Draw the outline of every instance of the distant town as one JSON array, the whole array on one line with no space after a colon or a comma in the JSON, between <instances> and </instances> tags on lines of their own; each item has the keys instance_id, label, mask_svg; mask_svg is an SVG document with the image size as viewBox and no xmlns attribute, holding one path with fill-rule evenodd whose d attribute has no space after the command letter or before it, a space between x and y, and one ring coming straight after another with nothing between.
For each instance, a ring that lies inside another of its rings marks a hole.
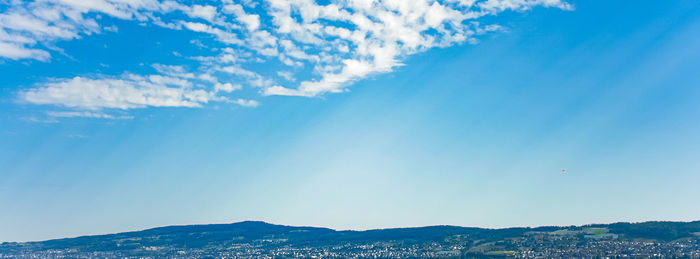
<instances>
[{"instance_id":1,"label":"distant town","mask_svg":"<svg viewBox=\"0 0 700 259\"><path fill-rule=\"evenodd\" d=\"M655 222L559 227L491 229L442 226L356 231L339 231L323 228L280 226L261 222L244 222L229 224L162 227L142 231L24 243L8 242L0 244L0 258L468 258L491 257L524 258L700 258L700 221L690 222Z\"/></svg>"}]
</instances>

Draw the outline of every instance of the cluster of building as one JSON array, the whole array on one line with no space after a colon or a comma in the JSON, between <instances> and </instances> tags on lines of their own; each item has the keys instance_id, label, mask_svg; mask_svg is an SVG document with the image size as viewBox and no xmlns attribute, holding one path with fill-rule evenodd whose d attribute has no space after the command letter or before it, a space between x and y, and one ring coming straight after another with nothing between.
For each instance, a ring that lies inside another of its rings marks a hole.
<instances>
[{"instance_id":1,"label":"cluster of building","mask_svg":"<svg viewBox=\"0 0 700 259\"><path fill-rule=\"evenodd\" d=\"M498 240L481 237L471 237L467 235L453 235L437 241L396 240L371 242L364 241L320 242L316 241L302 242L287 242L287 240L257 240L246 242L212 244L201 248L181 248L166 246L158 246L140 247L128 250L108 251L81 251L74 249L26 251L18 250L11 253L0 251L0 258L440 258L481 257L486 256L520 258L700 258L700 238L688 238L667 242L648 240L621 239L617 234L608 233L606 229L586 229L584 230L559 230L551 232L529 232L522 236L505 238Z\"/></svg>"},{"instance_id":2,"label":"cluster of building","mask_svg":"<svg viewBox=\"0 0 700 259\"><path fill-rule=\"evenodd\" d=\"M700 241L696 238L690 238L666 242L647 240L634 240L620 239L615 235L605 233L593 236L585 234L581 235L574 234L568 235L536 234L527 235L523 237L504 240L501 246L512 251L515 258L700 258Z\"/></svg>"}]
</instances>

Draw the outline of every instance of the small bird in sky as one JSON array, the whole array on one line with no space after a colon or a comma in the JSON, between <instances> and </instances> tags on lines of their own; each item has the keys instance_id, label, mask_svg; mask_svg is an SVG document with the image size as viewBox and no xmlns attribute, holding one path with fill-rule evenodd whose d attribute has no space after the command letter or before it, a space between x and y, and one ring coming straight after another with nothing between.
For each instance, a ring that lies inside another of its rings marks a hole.
<instances>
[{"instance_id":1,"label":"small bird in sky","mask_svg":"<svg viewBox=\"0 0 700 259\"><path fill-rule=\"evenodd\" d=\"M565 168L561 168L561 173L567 173L567 169Z\"/></svg>"}]
</instances>

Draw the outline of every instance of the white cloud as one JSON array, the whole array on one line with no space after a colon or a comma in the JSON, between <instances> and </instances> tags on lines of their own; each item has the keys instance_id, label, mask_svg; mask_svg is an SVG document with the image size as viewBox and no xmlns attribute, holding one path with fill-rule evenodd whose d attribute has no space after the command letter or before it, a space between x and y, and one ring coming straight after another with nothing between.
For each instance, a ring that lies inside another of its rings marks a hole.
<instances>
[{"instance_id":1,"label":"white cloud","mask_svg":"<svg viewBox=\"0 0 700 259\"><path fill-rule=\"evenodd\" d=\"M182 78L186 78L190 79L195 77L194 73L188 72L186 68L183 66L173 65L155 64L150 65L157 71L162 74L174 77Z\"/></svg>"},{"instance_id":2,"label":"white cloud","mask_svg":"<svg viewBox=\"0 0 700 259\"><path fill-rule=\"evenodd\" d=\"M260 16L255 14L247 14L244 10L242 6L237 4L233 4L232 1L223 1L227 3L223 6L223 11L226 13L235 15L236 19L240 22L245 25L248 31L253 31L257 30L260 26Z\"/></svg>"},{"instance_id":3,"label":"white cloud","mask_svg":"<svg viewBox=\"0 0 700 259\"><path fill-rule=\"evenodd\" d=\"M260 26L260 20L258 15L244 15L239 17L238 16L238 20L245 24L247 28L249 31L253 31L257 30Z\"/></svg>"},{"instance_id":4,"label":"white cloud","mask_svg":"<svg viewBox=\"0 0 700 259\"><path fill-rule=\"evenodd\" d=\"M237 66L225 66L227 67L222 67L218 69L222 72L223 72L240 76L252 78L259 76L254 72L250 71Z\"/></svg>"},{"instance_id":5,"label":"white cloud","mask_svg":"<svg viewBox=\"0 0 700 259\"><path fill-rule=\"evenodd\" d=\"M27 48L21 45L5 42L0 41L0 57L3 57L15 60L24 59L30 58L42 61L46 61L50 58L50 54L44 50Z\"/></svg>"},{"instance_id":6,"label":"white cloud","mask_svg":"<svg viewBox=\"0 0 700 259\"><path fill-rule=\"evenodd\" d=\"M192 86L192 82L189 81L181 78L177 78L173 77L158 75L150 75L147 80L154 84L159 85L164 85L177 86L183 88L187 88Z\"/></svg>"},{"instance_id":7,"label":"white cloud","mask_svg":"<svg viewBox=\"0 0 700 259\"><path fill-rule=\"evenodd\" d=\"M194 5L190 8L186 9L186 13L191 17L200 18L211 22L214 18L216 15L217 11L216 7L212 6Z\"/></svg>"},{"instance_id":8,"label":"white cloud","mask_svg":"<svg viewBox=\"0 0 700 259\"><path fill-rule=\"evenodd\" d=\"M19 94L20 100L35 104L54 105L72 108L95 110L107 108L118 109L125 109L151 107L198 107L212 100L216 100L216 96L204 90L184 87L172 87L154 82L142 77L134 75L126 75L120 78L92 79L81 77L47 83L35 88L23 91Z\"/></svg>"},{"instance_id":9,"label":"white cloud","mask_svg":"<svg viewBox=\"0 0 700 259\"><path fill-rule=\"evenodd\" d=\"M68 111L51 111L46 114L53 118L77 117L111 119L127 119L131 116L116 116L103 111L155 107L200 107L210 102L224 102L246 107L257 107L260 103L255 100L239 98L233 100L217 94L224 93L230 95L235 91L242 89L241 84L221 83L210 74L195 75L183 66L153 64L152 67L159 73L143 76L128 73L117 77L100 76L96 78L78 77L67 79L57 79L38 84L36 87L20 91L18 96L20 101L40 105L53 105L72 109ZM242 69L244 75L248 75L249 80L259 80L259 75Z\"/></svg>"},{"instance_id":10,"label":"white cloud","mask_svg":"<svg viewBox=\"0 0 700 259\"><path fill-rule=\"evenodd\" d=\"M255 101L255 100L237 99L231 102L233 102L234 103L244 107L255 107L259 106L259 102Z\"/></svg>"},{"instance_id":11,"label":"white cloud","mask_svg":"<svg viewBox=\"0 0 700 259\"><path fill-rule=\"evenodd\" d=\"M152 65L159 74L140 76L130 75L114 78L95 78L79 77L55 80L21 92L20 99L31 103L56 105L88 110L111 109L125 109L158 106L199 107L211 101L226 101L249 107L257 106L257 101L243 99L229 100L216 93L231 93L244 87L258 87L262 95L288 95L312 97L329 93L344 92L350 84L374 74L393 71L408 56L431 49L465 43L476 43L478 35L503 29L497 24L481 24L480 17L497 15L505 11L526 11L538 6L573 10L573 6L561 0L334 0L322 5L313 0L259 0L265 2L223 0L217 1L201 1L191 5L169 0L36 0L20 1L12 0L0 14L0 58L16 60L29 59L50 62L54 42L76 39L104 31L119 32L116 26L98 24L100 15L178 30L187 30L212 36L193 39L192 43L215 54L209 56L185 57L199 62L191 73L183 66Z\"/></svg>"},{"instance_id":12,"label":"white cloud","mask_svg":"<svg viewBox=\"0 0 700 259\"><path fill-rule=\"evenodd\" d=\"M292 81L291 82L295 81L295 79L292 72L288 71L279 71L278 70L277 75L283 78L288 81Z\"/></svg>"},{"instance_id":13,"label":"white cloud","mask_svg":"<svg viewBox=\"0 0 700 259\"><path fill-rule=\"evenodd\" d=\"M110 119L133 119L133 116L116 116L101 112L83 111L48 111L47 115L54 118L69 118L78 117L87 118Z\"/></svg>"},{"instance_id":14,"label":"white cloud","mask_svg":"<svg viewBox=\"0 0 700 259\"><path fill-rule=\"evenodd\" d=\"M284 51L281 59L283 63L293 65L294 61L311 62L320 77L303 81L295 88L274 85L264 91L265 95L280 95L313 96L329 92L333 93L342 92L347 85L374 73L390 72L395 67L401 65L401 60L406 56L435 47L445 47L462 42L474 42L472 36L499 29L498 25L487 25L483 27L470 23L485 15L493 15L506 10L526 10L536 6L555 7L570 10L572 6L559 0L492 0L482 1L475 7L475 1L442 1L420 0L411 1L393 0L380 1L364 0L355 0L344 2L333 2L339 5L318 6L312 1L269 0L272 9L273 22L278 26L277 33L290 36L286 39L281 40ZM320 60L313 59L296 49L294 42L317 45L316 49L323 49L316 56L328 57ZM325 20L352 25L344 28ZM301 20L294 18L294 14L301 15ZM326 39L319 43L316 39ZM329 11L329 6L336 11Z\"/></svg>"},{"instance_id":15,"label":"white cloud","mask_svg":"<svg viewBox=\"0 0 700 259\"><path fill-rule=\"evenodd\" d=\"M220 83L216 83L214 87L214 90L217 92L221 91L222 92L230 93L234 91L242 89L242 86L238 84L235 85L230 83L226 83L222 84Z\"/></svg>"},{"instance_id":16,"label":"white cloud","mask_svg":"<svg viewBox=\"0 0 700 259\"><path fill-rule=\"evenodd\" d=\"M554 7L567 10L573 10L573 6L570 4L562 1L556 0L488 0L478 4L480 7L491 12L497 13L508 9L522 11L528 10L535 6Z\"/></svg>"}]
</instances>

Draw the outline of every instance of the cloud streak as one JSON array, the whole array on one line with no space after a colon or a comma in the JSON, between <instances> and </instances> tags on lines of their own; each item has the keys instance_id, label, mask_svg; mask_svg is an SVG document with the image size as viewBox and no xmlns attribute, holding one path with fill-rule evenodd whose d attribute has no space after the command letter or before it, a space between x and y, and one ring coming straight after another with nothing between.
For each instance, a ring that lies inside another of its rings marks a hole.
<instances>
[{"instance_id":1,"label":"cloud streak","mask_svg":"<svg viewBox=\"0 0 700 259\"><path fill-rule=\"evenodd\" d=\"M194 89L186 87L171 87L177 79L158 76L149 78L133 75L128 75L122 78L110 79L92 79L80 77L45 84L41 87L28 90L20 93L21 99L37 104L47 104L58 105L70 108L77 108L95 110L104 108L125 109L151 107L199 107L213 98L210 93L200 89Z\"/></svg>"},{"instance_id":2,"label":"cloud streak","mask_svg":"<svg viewBox=\"0 0 700 259\"><path fill-rule=\"evenodd\" d=\"M69 79L59 79L55 81L41 84L37 87L26 90L19 93L20 100L35 104L62 106L66 108L96 111L107 109L119 109L124 110L128 109L154 107L199 107L212 101L222 101L234 103L247 107L257 106L258 102L241 99L232 102L226 97L216 94L221 91L227 93L238 90L239 86L228 84L214 83L214 89L210 91L193 86L207 80L195 77L192 73L183 72L169 75L157 74L146 76L141 76L133 74L126 74L119 77L94 79L81 77L76 77ZM174 70L170 66L168 70Z\"/></svg>"},{"instance_id":3,"label":"cloud streak","mask_svg":"<svg viewBox=\"0 0 700 259\"><path fill-rule=\"evenodd\" d=\"M77 117L84 118L112 119L133 119L133 116L117 116L105 113L100 112L80 111L48 111L47 115L54 118L73 118Z\"/></svg>"}]
</instances>

